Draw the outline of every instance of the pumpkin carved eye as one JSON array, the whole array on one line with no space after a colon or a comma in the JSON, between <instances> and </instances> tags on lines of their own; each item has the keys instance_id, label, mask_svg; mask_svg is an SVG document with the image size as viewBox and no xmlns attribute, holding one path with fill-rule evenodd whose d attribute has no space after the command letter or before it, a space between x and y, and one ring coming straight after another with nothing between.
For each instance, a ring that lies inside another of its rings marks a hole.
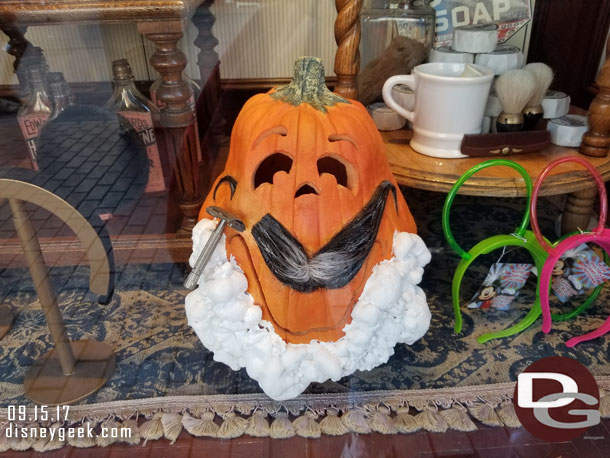
<instances>
[{"instance_id":1,"label":"pumpkin carved eye","mask_svg":"<svg viewBox=\"0 0 610 458\"><path fill-rule=\"evenodd\" d=\"M276 173L282 171L289 173L292 167L293 161L291 157L283 153L276 152L264 159L258 166L254 176L254 189L258 188L261 184L268 183L273 184L273 178Z\"/></svg>"},{"instance_id":2,"label":"pumpkin carved eye","mask_svg":"<svg viewBox=\"0 0 610 458\"><path fill-rule=\"evenodd\" d=\"M320 158L317 162L317 166L319 175L326 173L333 175L336 178L337 184L348 188L348 176L346 166L342 162L335 158L330 156Z\"/></svg>"}]
</instances>

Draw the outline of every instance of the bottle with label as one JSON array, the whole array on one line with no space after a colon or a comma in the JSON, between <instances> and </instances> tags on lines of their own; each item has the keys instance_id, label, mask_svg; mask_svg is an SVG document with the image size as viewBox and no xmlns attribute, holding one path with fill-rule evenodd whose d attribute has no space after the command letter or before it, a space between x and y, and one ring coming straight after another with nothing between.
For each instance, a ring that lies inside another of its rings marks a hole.
<instances>
[{"instance_id":1,"label":"bottle with label","mask_svg":"<svg viewBox=\"0 0 610 458\"><path fill-rule=\"evenodd\" d=\"M74 104L74 102L70 88L64 78L63 74L60 72L49 72L47 79L53 107L52 112L47 122L49 122L55 119L68 107Z\"/></svg>"},{"instance_id":2,"label":"bottle with label","mask_svg":"<svg viewBox=\"0 0 610 458\"><path fill-rule=\"evenodd\" d=\"M37 150L37 143L40 132L44 124L46 123L52 112L52 103L48 95L46 85L46 74L45 69L41 66L29 66L27 73L30 89L30 95L19 110L17 114L18 122L27 145L29 155L31 163L34 169L38 171Z\"/></svg>"},{"instance_id":3,"label":"bottle with label","mask_svg":"<svg viewBox=\"0 0 610 458\"><path fill-rule=\"evenodd\" d=\"M196 109L196 102L198 99L201 92L200 86L193 80L185 74L183 72L182 78L191 89L193 93L191 97L188 102L194 112ZM149 89L150 97L153 102L159 109L163 109L164 105L162 101L157 98L157 93L160 86L162 82L162 78L160 77L153 82Z\"/></svg>"},{"instance_id":4,"label":"bottle with label","mask_svg":"<svg viewBox=\"0 0 610 458\"><path fill-rule=\"evenodd\" d=\"M24 53L19 62L16 72L20 87L20 97L22 101L26 101L29 98L31 87L27 74L27 70L32 66L41 67L44 74L46 74L48 70L48 65L42 49L36 46L28 45Z\"/></svg>"},{"instance_id":5,"label":"bottle with label","mask_svg":"<svg viewBox=\"0 0 610 458\"><path fill-rule=\"evenodd\" d=\"M362 34L360 44L361 68L365 67L368 63L384 54L396 36L403 36L421 42L424 46L426 53L432 48L434 39L436 11L430 6L430 0L365 0L360 17Z\"/></svg>"},{"instance_id":6,"label":"bottle with label","mask_svg":"<svg viewBox=\"0 0 610 458\"><path fill-rule=\"evenodd\" d=\"M117 113L121 128L124 132L135 131L139 136L146 147L150 166L149 171L149 177L145 192L161 192L167 190L159 151L156 139L153 120L158 120L160 116L159 109L135 87L133 75L130 65L125 58L112 62L114 90L113 94L104 107Z\"/></svg>"}]
</instances>

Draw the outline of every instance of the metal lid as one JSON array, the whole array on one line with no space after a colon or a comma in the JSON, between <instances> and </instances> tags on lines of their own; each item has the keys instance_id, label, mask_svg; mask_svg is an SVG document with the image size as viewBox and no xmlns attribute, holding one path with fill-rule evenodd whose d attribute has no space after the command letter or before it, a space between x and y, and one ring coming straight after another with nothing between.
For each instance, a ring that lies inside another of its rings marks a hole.
<instances>
[{"instance_id":1,"label":"metal lid","mask_svg":"<svg viewBox=\"0 0 610 458\"><path fill-rule=\"evenodd\" d=\"M132 70L128 61L124 58L122 59L116 60L112 62L112 67L114 78L118 80L129 80L133 78Z\"/></svg>"}]
</instances>

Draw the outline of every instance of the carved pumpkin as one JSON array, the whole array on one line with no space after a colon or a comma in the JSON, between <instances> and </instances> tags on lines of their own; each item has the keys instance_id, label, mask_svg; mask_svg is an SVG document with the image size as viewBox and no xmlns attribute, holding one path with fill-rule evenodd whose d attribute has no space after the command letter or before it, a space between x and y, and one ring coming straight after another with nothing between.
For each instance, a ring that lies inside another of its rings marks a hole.
<instances>
[{"instance_id":1,"label":"carved pumpkin","mask_svg":"<svg viewBox=\"0 0 610 458\"><path fill-rule=\"evenodd\" d=\"M204 209L211 205L222 207L241 219L247 228L241 234L229 228L226 232L226 252L233 256L247 278L249 292L262 310L262 318L272 323L276 333L288 343L308 343L314 339L327 342L336 341L344 335L343 329L351 320L351 313L374 266L383 260L391 258L393 236L396 231L414 233L416 228L408 208L390 171L381 137L365 108L359 103L331 93L325 86L324 70L319 58L302 58L296 63L294 78L289 85L251 98L242 109L233 128L230 149L225 169L213 185L201 211L200 218L211 218Z\"/></svg>"}]
</instances>

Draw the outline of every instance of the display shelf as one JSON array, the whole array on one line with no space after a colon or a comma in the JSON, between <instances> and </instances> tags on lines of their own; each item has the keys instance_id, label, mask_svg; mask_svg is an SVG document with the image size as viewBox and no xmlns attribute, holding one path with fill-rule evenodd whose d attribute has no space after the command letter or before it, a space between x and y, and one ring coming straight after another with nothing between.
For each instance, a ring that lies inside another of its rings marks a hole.
<instances>
[{"instance_id":1,"label":"display shelf","mask_svg":"<svg viewBox=\"0 0 610 458\"><path fill-rule=\"evenodd\" d=\"M412 130L403 129L401 130L382 133L391 168L399 184L419 189L441 192L448 192L460 176L476 164L495 157L501 157L520 163L534 180L545 166L554 159L566 156L577 156L585 158L594 165L606 180L610 180L610 157L596 158L584 156L575 149L552 145L542 152L519 155L477 157L458 159L442 159L426 156L415 152L409 145L409 141L412 136ZM464 184L459 193L469 195L477 195L511 197L525 196L525 188L519 175L509 168L496 167L482 170ZM575 167L571 164L563 164L552 171L548 180L543 187L541 195L558 195L593 188L594 184L585 171Z\"/></svg>"},{"instance_id":2,"label":"display shelf","mask_svg":"<svg viewBox=\"0 0 610 458\"><path fill-rule=\"evenodd\" d=\"M426 156L416 152L408 145L413 132L407 129L382 133L391 169L400 185L429 191L448 192L461 175L477 164L492 157L477 157L457 159L443 159ZM562 223L562 232L568 232L587 227L597 195L595 185L586 171L569 164L563 164L552 171L541 190L541 196L569 195ZM522 180L515 171L505 167L492 167L480 171L460 188L460 194L480 196L511 197L520 197L525 195L525 187ZM534 181L548 163L557 158L567 156L580 156L590 161L606 181L610 180L610 157L586 157L574 149L552 145L542 152L519 155L497 156L512 160L523 166Z\"/></svg>"}]
</instances>

